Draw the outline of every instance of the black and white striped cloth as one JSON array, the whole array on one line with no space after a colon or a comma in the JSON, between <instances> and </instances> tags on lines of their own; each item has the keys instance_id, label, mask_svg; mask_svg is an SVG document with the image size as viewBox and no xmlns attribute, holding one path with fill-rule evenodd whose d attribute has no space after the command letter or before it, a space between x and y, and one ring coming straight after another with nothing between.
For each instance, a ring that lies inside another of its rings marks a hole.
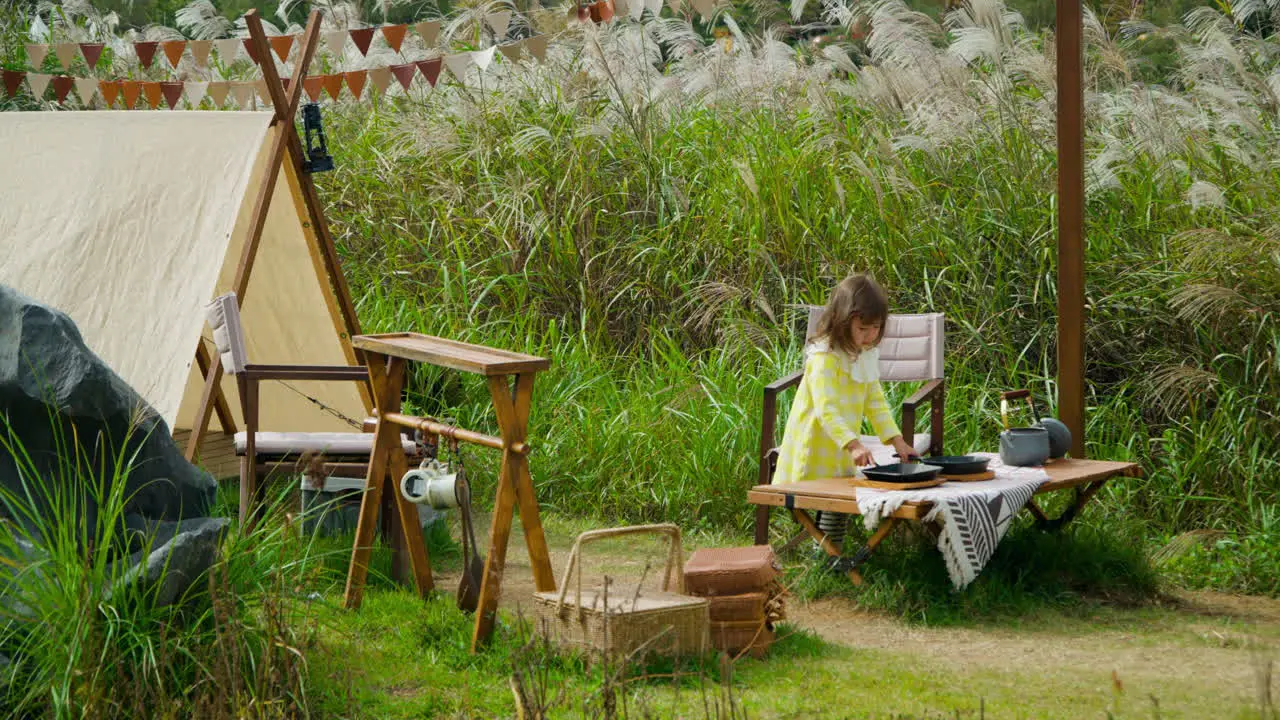
<instances>
[{"instance_id":1,"label":"black and white striped cloth","mask_svg":"<svg viewBox=\"0 0 1280 720\"><path fill-rule=\"evenodd\" d=\"M906 491L887 491L856 487L856 499L867 529L872 530L907 501L933 502L934 506L923 521L939 520L942 527L937 544L944 557L951 581L956 588L962 589L972 582L989 560L1013 519L1041 485L1050 479L1042 467L1021 467L1005 465L994 453L970 453L976 456L991 458L987 468L996 474L993 480L967 483L949 482L935 487Z\"/></svg>"}]
</instances>

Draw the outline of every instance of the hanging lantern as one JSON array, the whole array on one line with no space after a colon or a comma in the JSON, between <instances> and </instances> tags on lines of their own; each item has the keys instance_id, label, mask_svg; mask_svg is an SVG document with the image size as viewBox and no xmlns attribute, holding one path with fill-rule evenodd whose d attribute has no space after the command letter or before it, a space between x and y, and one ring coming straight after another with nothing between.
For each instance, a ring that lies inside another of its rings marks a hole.
<instances>
[{"instance_id":1,"label":"hanging lantern","mask_svg":"<svg viewBox=\"0 0 1280 720\"><path fill-rule=\"evenodd\" d=\"M333 170L334 166L332 157L328 154L326 139L322 125L319 104L312 102L303 106L303 120L306 145L305 150L307 157L303 164L303 171L310 173L315 173Z\"/></svg>"}]
</instances>

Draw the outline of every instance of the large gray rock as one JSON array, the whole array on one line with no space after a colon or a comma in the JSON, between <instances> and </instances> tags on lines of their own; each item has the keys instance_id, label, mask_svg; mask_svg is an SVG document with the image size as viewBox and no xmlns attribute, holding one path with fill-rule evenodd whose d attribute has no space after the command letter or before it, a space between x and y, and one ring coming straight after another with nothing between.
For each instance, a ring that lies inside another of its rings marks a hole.
<instances>
[{"instance_id":1,"label":"large gray rock","mask_svg":"<svg viewBox=\"0 0 1280 720\"><path fill-rule=\"evenodd\" d=\"M174 520L208 515L217 487L212 476L187 462L173 440L167 424L151 410L139 421L136 407L149 405L86 346L75 323L65 314L0 284L0 411L7 419L0 418L0 455L0 485L11 491L22 492L24 481L38 477L35 500L46 501L51 496L85 492L94 483L109 482L117 459L134 457L125 484L129 511L149 519ZM77 446L82 457L78 469L68 472L66 449ZM18 459L6 447L14 441L30 460ZM92 526L95 514L90 502L85 520Z\"/></svg>"},{"instance_id":2,"label":"large gray rock","mask_svg":"<svg viewBox=\"0 0 1280 720\"><path fill-rule=\"evenodd\" d=\"M113 551L107 560L118 583L145 587L155 605L173 604L216 559L227 518L209 518L217 489L215 478L185 460L165 423L139 395L86 346L77 327L67 315L0 284L0 490L0 522L12 543L4 543L5 564L13 573L0 572L0 582L9 612L25 612L24 600L34 601L41 596L26 584L58 581L44 575L35 559L69 538L78 543L109 542ZM53 527L69 525L85 532L52 534ZM104 597L121 588L97 588ZM34 572L17 572L17 568L32 568ZM124 473L115 468L123 460Z\"/></svg>"},{"instance_id":3,"label":"large gray rock","mask_svg":"<svg viewBox=\"0 0 1280 720\"><path fill-rule=\"evenodd\" d=\"M124 583L141 583L146 593L152 593L152 602L157 606L166 606L179 601L190 587L217 558L223 531L231 524L228 518L199 518L179 522L163 521L147 527L142 532L151 539L148 553L146 546L130 556L131 570L121 578Z\"/></svg>"}]
</instances>

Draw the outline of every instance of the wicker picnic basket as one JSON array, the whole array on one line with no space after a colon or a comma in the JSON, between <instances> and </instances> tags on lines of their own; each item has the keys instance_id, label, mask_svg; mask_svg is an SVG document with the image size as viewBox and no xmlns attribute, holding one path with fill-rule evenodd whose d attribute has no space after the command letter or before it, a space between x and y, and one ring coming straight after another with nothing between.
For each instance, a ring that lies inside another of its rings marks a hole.
<instances>
[{"instance_id":1,"label":"wicker picnic basket","mask_svg":"<svg viewBox=\"0 0 1280 720\"><path fill-rule=\"evenodd\" d=\"M558 591L534 593L534 619L537 631L561 647L598 652L613 656L653 653L663 655L703 653L709 646L708 600L684 594L684 568L680 531L673 523L603 529L585 532L577 538L570 552ZM670 540L661 592L609 585L583 590L580 563L582 547L592 541L625 534L665 534ZM577 571L576 591L569 596L570 577ZM669 591L673 573L677 586L675 592Z\"/></svg>"}]
</instances>

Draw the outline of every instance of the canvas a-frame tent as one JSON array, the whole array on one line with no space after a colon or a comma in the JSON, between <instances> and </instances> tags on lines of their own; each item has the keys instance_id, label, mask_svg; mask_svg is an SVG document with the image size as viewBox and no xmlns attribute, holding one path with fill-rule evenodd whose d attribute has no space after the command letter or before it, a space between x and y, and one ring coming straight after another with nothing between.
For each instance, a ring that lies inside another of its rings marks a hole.
<instances>
[{"instance_id":1,"label":"canvas a-frame tent","mask_svg":"<svg viewBox=\"0 0 1280 720\"><path fill-rule=\"evenodd\" d=\"M214 353L204 308L214 296L243 286L243 321L249 356L257 364L356 365L349 339L359 327L308 177L300 175L286 154L270 169L273 141L282 130L271 112L199 112L84 111L0 113L0 151L6 159L0 177L0 282L70 315L88 346L153 407L185 449L200 408L205 382L202 366ZM350 431L372 412L367 386L356 383L274 381L262 386L261 431ZM229 432L243 427L236 383L224 374L195 458L218 477L236 474L237 464ZM268 200L257 250L245 257L255 206ZM276 173L270 198L260 198L272 172Z\"/></svg>"}]
</instances>

